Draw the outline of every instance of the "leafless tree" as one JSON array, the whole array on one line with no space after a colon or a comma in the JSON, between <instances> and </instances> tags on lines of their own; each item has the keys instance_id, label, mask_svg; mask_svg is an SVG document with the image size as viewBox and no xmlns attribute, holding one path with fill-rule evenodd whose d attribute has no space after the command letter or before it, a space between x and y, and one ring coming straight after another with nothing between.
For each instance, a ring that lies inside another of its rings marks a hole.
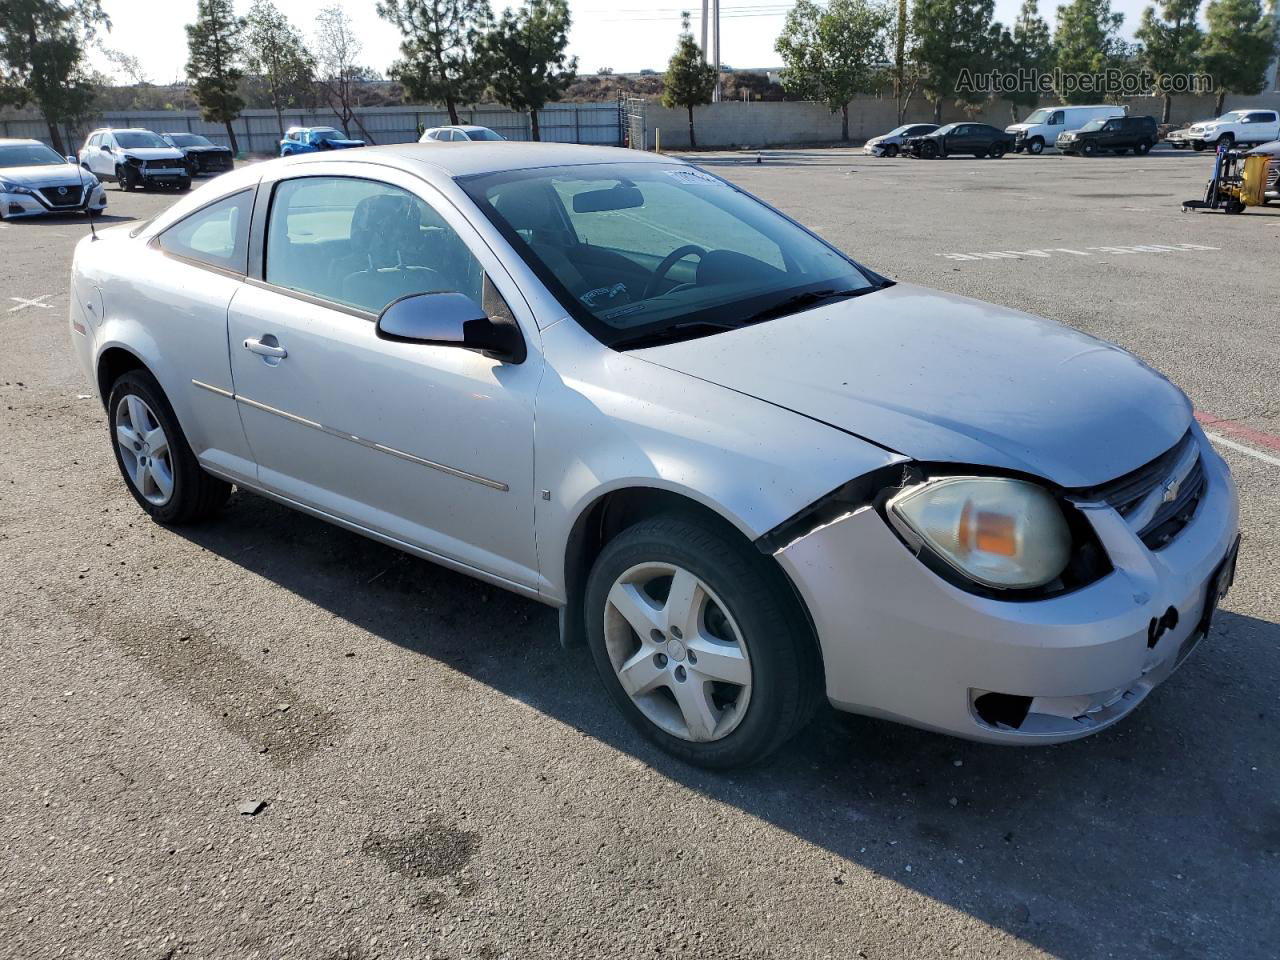
<instances>
[{"instance_id":1,"label":"leafless tree","mask_svg":"<svg viewBox=\"0 0 1280 960\"><path fill-rule=\"evenodd\" d=\"M351 136L351 123L355 123L366 141L372 143L373 139L356 113L366 85L377 78L376 72L358 62L363 46L355 35L350 17L339 4L323 9L316 14L316 28L312 53L316 66L317 85L321 95L338 120L347 136Z\"/></svg>"}]
</instances>

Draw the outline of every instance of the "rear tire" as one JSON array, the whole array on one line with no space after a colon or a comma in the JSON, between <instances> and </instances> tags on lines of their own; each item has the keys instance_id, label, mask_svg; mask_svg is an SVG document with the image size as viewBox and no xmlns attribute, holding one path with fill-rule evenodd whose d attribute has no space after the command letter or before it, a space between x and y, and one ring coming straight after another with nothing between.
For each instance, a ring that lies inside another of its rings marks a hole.
<instances>
[{"instance_id":1,"label":"rear tire","mask_svg":"<svg viewBox=\"0 0 1280 960\"><path fill-rule=\"evenodd\" d=\"M813 716L821 694L818 649L800 607L776 567L733 533L701 519L666 514L636 523L607 543L594 564L584 593L587 640L599 675L615 704L640 733L665 751L691 764L720 769L761 761L797 733Z\"/></svg>"},{"instance_id":2,"label":"rear tire","mask_svg":"<svg viewBox=\"0 0 1280 960\"><path fill-rule=\"evenodd\" d=\"M157 522L169 525L193 523L210 517L222 507L231 492L230 484L207 473L200 467L159 384L149 372L137 368L120 376L111 387L107 406L109 432L118 467L126 486L140 507Z\"/></svg>"}]
</instances>

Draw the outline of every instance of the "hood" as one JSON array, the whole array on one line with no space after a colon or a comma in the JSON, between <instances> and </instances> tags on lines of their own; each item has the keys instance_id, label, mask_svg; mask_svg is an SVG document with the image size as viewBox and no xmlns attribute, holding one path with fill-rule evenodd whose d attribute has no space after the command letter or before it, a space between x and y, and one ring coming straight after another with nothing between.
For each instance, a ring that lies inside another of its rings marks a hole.
<instances>
[{"instance_id":1,"label":"hood","mask_svg":"<svg viewBox=\"0 0 1280 960\"><path fill-rule=\"evenodd\" d=\"M349 139L332 139L327 142L335 148L346 148L361 147L365 146L365 142L361 140Z\"/></svg>"},{"instance_id":2,"label":"hood","mask_svg":"<svg viewBox=\"0 0 1280 960\"><path fill-rule=\"evenodd\" d=\"M1028 130L1037 125L1024 122L1011 124L1005 127L1005 132L1010 133L1023 132Z\"/></svg>"},{"instance_id":3,"label":"hood","mask_svg":"<svg viewBox=\"0 0 1280 960\"><path fill-rule=\"evenodd\" d=\"M180 150L169 147L161 148L118 148L117 152L123 155L135 157L141 160L147 160L182 159L184 155Z\"/></svg>"},{"instance_id":4,"label":"hood","mask_svg":"<svg viewBox=\"0 0 1280 960\"><path fill-rule=\"evenodd\" d=\"M41 165L18 167L0 167L0 180L6 181L28 187L36 187L79 186L82 181L86 185L97 182L96 177L72 164Z\"/></svg>"},{"instance_id":5,"label":"hood","mask_svg":"<svg viewBox=\"0 0 1280 960\"><path fill-rule=\"evenodd\" d=\"M1182 392L1131 354L1062 325L1005 308L918 287L903 285L722 334L635 351L635 356L766 401L856 435L914 459L998 467L1030 473L1066 487L1089 487L1112 480L1163 454L1185 434L1191 422L1191 407Z\"/></svg>"}]
</instances>

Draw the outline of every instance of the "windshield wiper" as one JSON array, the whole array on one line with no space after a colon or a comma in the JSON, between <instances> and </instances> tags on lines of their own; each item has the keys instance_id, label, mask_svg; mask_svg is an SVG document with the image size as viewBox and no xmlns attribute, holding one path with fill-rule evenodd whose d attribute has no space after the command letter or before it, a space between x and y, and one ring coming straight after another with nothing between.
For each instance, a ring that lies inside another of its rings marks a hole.
<instances>
[{"instance_id":1,"label":"windshield wiper","mask_svg":"<svg viewBox=\"0 0 1280 960\"><path fill-rule=\"evenodd\" d=\"M687 339L692 339L739 328L742 324L738 322L723 322L698 320L692 321L677 322L615 341L610 344L614 349L633 349L660 345Z\"/></svg>"},{"instance_id":2,"label":"windshield wiper","mask_svg":"<svg viewBox=\"0 0 1280 960\"><path fill-rule=\"evenodd\" d=\"M755 323L791 314L825 302L859 296L881 289L881 285L875 284L860 288L838 290L834 288L803 292L789 297L748 317L743 321L743 325Z\"/></svg>"}]
</instances>

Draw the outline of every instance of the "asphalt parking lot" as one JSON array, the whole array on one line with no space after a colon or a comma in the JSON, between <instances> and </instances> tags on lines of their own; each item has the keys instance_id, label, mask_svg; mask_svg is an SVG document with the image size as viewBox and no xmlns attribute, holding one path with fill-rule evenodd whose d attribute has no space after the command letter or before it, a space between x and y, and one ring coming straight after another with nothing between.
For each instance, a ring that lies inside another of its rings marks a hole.
<instances>
[{"instance_id":1,"label":"asphalt parking lot","mask_svg":"<svg viewBox=\"0 0 1280 960\"><path fill-rule=\"evenodd\" d=\"M561 651L553 611L241 493L214 524L172 532L145 521L116 475L102 411L73 363L67 337L68 268L85 221L68 217L0 224L0 949L14 958L236 958L863 957L1266 958L1280 952L1280 418L1280 207L1231 215L1180 213L1178 202L1200 196L1212 157L1159 151L1142 158L1008 157L1002 160L885 161L841 149L698 156L886 275L1043 314L1132 349L1186 390L1229 460L1241 489L1244 546L1235 587L1199 652L1128 721L1084 742L1029 751L980 746L868 719L824 716L771 765L727 776L690 769L648 747L608 705L585 652ZM176 197L111 190L108 220L151 217Z\"/></svg>"}]
</instances>

